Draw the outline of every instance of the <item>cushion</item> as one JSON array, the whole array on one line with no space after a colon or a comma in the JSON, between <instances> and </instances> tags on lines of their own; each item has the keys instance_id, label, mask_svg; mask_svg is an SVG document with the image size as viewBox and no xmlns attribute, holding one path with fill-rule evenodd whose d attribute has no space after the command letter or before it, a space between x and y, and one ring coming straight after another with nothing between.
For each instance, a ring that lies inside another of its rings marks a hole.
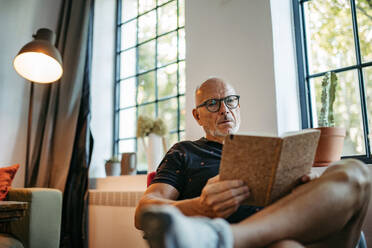
<instances>
[{"instance_id":1,"label":"cushion","mask_svg":"<svg viewBox=\"0 0 372 248\"><path fill-rule=\"evenodd\" d=\"M149 173L148 172L147 179L147 186L148 188L154 178L156 174L156 171L154 171Z\"/></svg>"},{"instance_id":2,"label":"cushion","mask_svg":"<svg viewBox=\"0 0 372 248\"><path fill-rule=\"evenodd\" d=\"M0 168L0 200L4 200L5 199L15 175L19 167L19 164L14 164L14 165L6 167Z\"/></svg>"}]
</instances>

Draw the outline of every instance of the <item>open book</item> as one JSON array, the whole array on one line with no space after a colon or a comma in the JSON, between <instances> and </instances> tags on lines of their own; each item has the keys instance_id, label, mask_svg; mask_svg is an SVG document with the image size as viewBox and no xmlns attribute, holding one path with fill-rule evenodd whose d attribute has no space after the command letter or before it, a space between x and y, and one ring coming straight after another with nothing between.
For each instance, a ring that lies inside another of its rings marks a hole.
<instances>
[{"instance_id":1,"label":"open book","mask_svg":"<svg viewBox=\"0 0 372 248\"><path fill-rule=\"evenodd\" d=\"M239 134L226 136L224 143L220 168L220 180L239 179L244 180L250 190L250 197L242 204L247 204L255 206L266 206L287 194L299 183L299 179L304 175L309 173L313 164L316 150L320 134L320 130L310 129L288 133L280 137L276 137L253 135L245 135Z\"/></svg>"}]
</instances>

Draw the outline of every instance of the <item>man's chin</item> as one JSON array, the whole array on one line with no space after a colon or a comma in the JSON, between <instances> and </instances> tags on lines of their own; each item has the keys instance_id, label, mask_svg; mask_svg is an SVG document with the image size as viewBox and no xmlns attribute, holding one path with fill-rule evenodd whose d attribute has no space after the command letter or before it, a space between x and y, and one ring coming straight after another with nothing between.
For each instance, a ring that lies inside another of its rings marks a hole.
<instances>
[{"instance_id":1,"label":"man's chin","mask_svg":"<svg viewBox=\"0 0 372 248\"><path fill-rule=\"evenodd\" d=\"M224 137L231 134L233 134L237 131L233 128L226 128L228 129L219 130L216 132L220 135L218 136L224 136Z\"/></svg>"}]
</instances>

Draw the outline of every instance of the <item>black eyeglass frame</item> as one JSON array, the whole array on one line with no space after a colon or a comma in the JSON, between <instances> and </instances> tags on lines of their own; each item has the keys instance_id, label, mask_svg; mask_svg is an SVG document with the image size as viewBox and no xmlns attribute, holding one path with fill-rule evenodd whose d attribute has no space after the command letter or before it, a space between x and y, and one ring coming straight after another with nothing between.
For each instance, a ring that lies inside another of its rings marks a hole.
<instances>
[{"instance_id":1,"label":"black eyeglass frame","mask_svg":"<svg viewBox=\"0 0 372 248\"><path fill-rule=\"evenodd\" d=\"M230 109L234 109L238 107L239 105L240 95L230 95L223 98L217 99L209 99L204 102L196 107L197 108L199 108L205 106L208 111L214 113L219 111L221 107L221 102L223 101L225 105L226 106ZM237 97L237 101L238 101L236 106L234 107L230 107L226 102L229 97ZM219 103L218 107L216 111L211 111L208 107L208 103L211 101L215 101Z\"/></svg>"}]
</instances>

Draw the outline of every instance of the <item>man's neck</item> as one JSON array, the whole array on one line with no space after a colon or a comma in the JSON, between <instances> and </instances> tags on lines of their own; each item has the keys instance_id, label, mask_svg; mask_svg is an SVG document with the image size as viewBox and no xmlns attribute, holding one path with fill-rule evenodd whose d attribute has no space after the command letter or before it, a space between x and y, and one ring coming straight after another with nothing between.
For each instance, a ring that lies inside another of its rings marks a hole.
<instances>
[{"instance_id":1,"label":"man's neck","mask_svg":"<svg viewBox=\"0 0 372 248\"><path fill-rule=\"evenodd\" d=\"M215 137L217 136L212 136L207 134L206 137L207 140L209 141L213 141L218 143L223 144L224 138L226 137L222 136L219 136Z\"/></svg>"}]
</instances>

